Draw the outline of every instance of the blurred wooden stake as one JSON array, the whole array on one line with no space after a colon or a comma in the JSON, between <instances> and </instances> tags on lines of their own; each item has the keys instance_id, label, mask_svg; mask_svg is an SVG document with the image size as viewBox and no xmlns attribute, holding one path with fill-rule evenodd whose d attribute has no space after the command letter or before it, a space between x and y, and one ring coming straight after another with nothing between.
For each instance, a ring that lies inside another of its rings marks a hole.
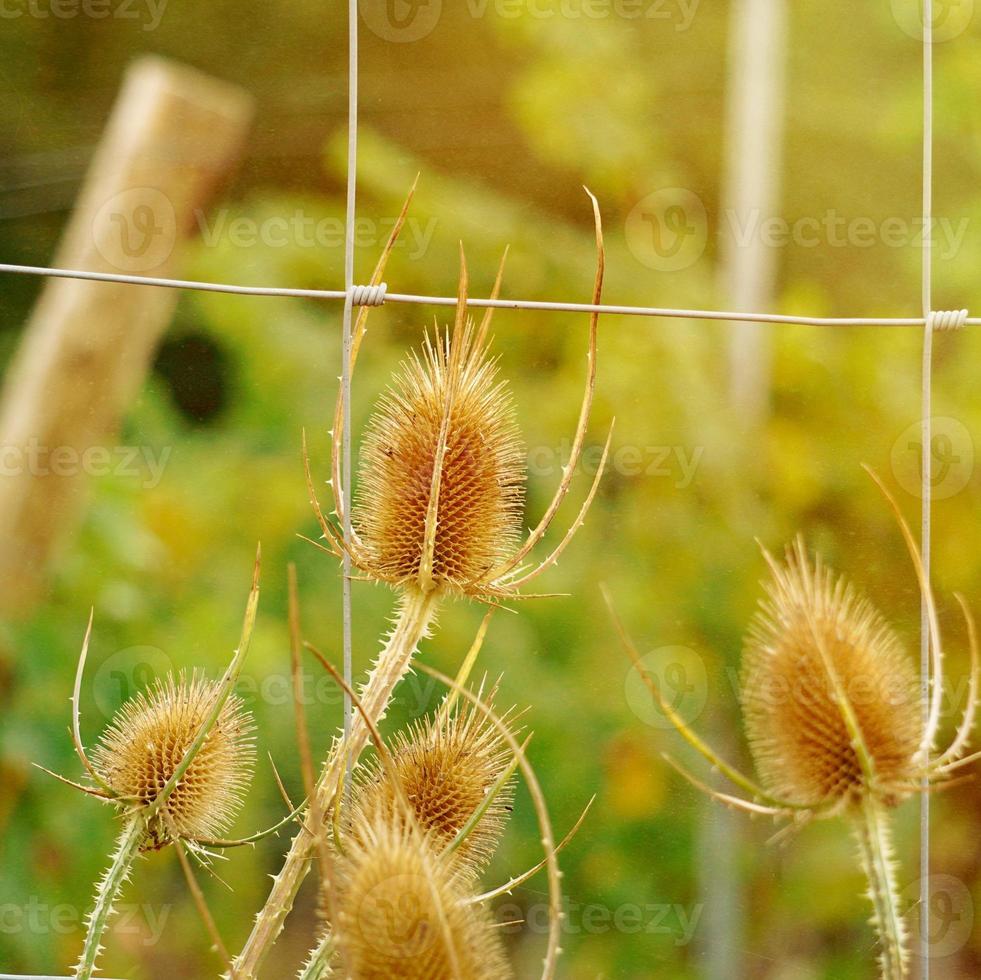
<instances>
[{"instance_id":1,"label":"blurred wooden stake","mask_svg":"<svg viewBox=\"0 0 981 980\"><path fill-rule=\"evenodd\" d=\"M0 616L26 616L40 596L50 558L76 527L85 501L87 479L123 463L126 450L114 441L123 414L141 388L160 337L168 325L179 295L172 289L49 278L27 327L0 396ZM61 267L171 277L183 243L195 230L200 209L239 156L252 114L252 100L243 90L159 58L143 58L128 70L119 96L52 265Z\"/></svg>"},{"instance_id":2,"label":"blurred wooden stake","mask_svg":"<svg viewBox=\"0 0 981 980\"><path fill-rule=\"evenodd\" d=\"M737 0L731 8L726 131L726 153L721 206L721 301L734 310L761 310L771 306L775 265L775 251L759 237L767 219L777 213L781 172L786 40L786 0ZM705 904L700 943L701 975L708 980L738 980L748 974L745 959L747 894L741 878L740 859L746 846L743 828L744 818L713 802L707 803L698 826L699 892ZM771 365L771 326L733 322L728 337L729 399L739 429L733 433L741 448L734 454L747 493L756 470L751 460L759 459L760 428L769 406ZM712 719L716 743L724 741L740 728L738 720L726 711ZM736 229L755 230L747 242L738 240ZM736 513L751 513L744 501L733 508Z\"/></svg>"},{"instance_id":3,"label":"blurred wooden stake","mask_svg":"<svg viewBox=\"0 0 981 980\"><path fill-rule=\"evenodd\" d=\"M762 239L767 220L778 213L782 159L786 45L786 0L737 0L730 15L730 46L727 99L726 152L721 206L721 297L736 311L765 309L772 300L776 251ZM729 376L731 400L746 428L752 430L766 412L769 398L772 326L749 323L733 323L729 335ZM738 229L748 230L749 240L739 240Z\"/></svg>"}]
</instances>

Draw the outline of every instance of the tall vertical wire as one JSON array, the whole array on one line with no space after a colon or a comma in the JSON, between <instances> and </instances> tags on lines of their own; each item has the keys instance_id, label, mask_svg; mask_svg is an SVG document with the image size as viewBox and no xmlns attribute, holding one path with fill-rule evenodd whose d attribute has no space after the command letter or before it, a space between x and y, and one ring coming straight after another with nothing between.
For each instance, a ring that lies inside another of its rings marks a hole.
<instances>
[{"instance_id":1,"label":"tall vertical wire","mask_svg":"<svg viewBox=\"0 0 981 980\"><path fill-rule=\"evenodd\" d=\"M930 581L931 571L932 437L932 370L933 348L932 296L933 113L933 0L923 0L922 11L923 51L923 100L922 217L924 224L921 289L922 309L925 321L922 352L921 389L921 550L926 580ZM919 909L921 980L929 980L930 825L931 821L929 788L925 779L920 796L920 905ZM927 604L924 596L921 600L920 645L921 696L924 724L927 724L930 696L930 639Z\"/></svg>"},{"instance_id":2,"label":"tall vertical wire","mask_svg":"<svg viewBox=\"0 0 981 980\"><path fill-rule=\"evenodd\" d=\"M351 369L354 272L354 235L356 212L358 125L358 43L359 17L357 0L348 0L348 145L346 184L346 210L344 276L345 297L342 324L342 353L341 384L343 403L341 498L343 505L343 534L345 543L349 545L352 537L351 512L351 416ZM351 560L349 552L345 547L342 563L343 674L349 688L352 682L352 637ZM351 697L345 691L343 721L345 739L350 734L352 707Z\"/></svg>"}]
</instances>

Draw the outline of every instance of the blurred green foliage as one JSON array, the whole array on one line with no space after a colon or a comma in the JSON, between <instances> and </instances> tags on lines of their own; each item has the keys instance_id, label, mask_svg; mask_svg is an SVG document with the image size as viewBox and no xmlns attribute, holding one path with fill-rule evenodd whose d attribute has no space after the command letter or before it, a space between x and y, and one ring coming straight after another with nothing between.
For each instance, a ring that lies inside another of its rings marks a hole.
<instances>
[{"instance_id":1,"label":"blurred green foliage","mask_svg":"<svg viewBox=\"0 0 981 980\"><path fill-rule=\"evenodd\" d=\"M561 859L570 903L562 975L575 978L697 978L707 942L697 828L707 805L664 766L661 751L681 751L675 736L643 721L627 702L628 671L597 592L606 581L643 650L685 645L705 664L706 704L698 723L715 729L729 758L745 762L733 677L764 567L753 538L777 549L798 531L871 594L916 649L919 599L897 532L860 464L867 461L897 486L910 486L909 428L919 416L917 330L773 328L772 411L758 430L736 416L726 400L725 324L607 317L601 324L599 378L590 445L600 444L614 414L620 464L609 473L582 533L541 588L571 596L534 600L494 617L482 660L488 673L503 674L501 702L527 706L533 753L560 835L596 793L589 821ZM0 969L40 972L67 969L80 946L80 920L114 837L111 813L31 769L32 762L79 776L66 732L72 671L90 606L97 614L81 717L89 741L148 665L221 669L235 641L257 539L264 545L264 595L243 689L291 793L300 792L287 683L285 563L299 565L305 634L328 652L340 649L339 569L296 534L315 535L299 458L300 428L308 428L318 474L325 479L339 355L339 305L186 293L159 364L124 423L120 441L167 460L160 482L119 474L95 480L84 527L59 560L43 603L26 622L3 626L0 812ZM368 220L356 264L364 280L416 171L422 174L409 231L386 276L398 292L454 293L459 239L466 244L475 295L487 293L503 246L511 244L505 295L588 300L594 269L586 183L600 195L608 237L608 301L707 308L726 304L717 287L728 5L700 5L684 31L678 18L647 19L503 16L495 6L449 5L426 38L400 45L363 30L360 214ZM5 98L0 101L0 250L5 261L47 262L127 62L151 50L243 84L258 97L259 115L243 166L208 213L182 273L197 279L336 287L343 271L340 242L238 243L223 231L234 218L339 221L343 215L345 26L336 5L169 2L152 32L140 21L23 17L6 20L0 38ZM898 27L887 3L840 7L804 0L793 5L789 28L785 163L779 216L913 221L919 208L919 45ZM874 949L851 845L839 824L804 829L785 848L766 845L772 828L742 820L734 840L748 934L731 956L752 978L870 978ZM936 262L936 306L979 307L981 245L981 16L937 50L937 215L965 223L963 242ZM570 315L499 313L495 339L530 451L529 514L533 521L551 495L581 393L586 320ZM911 315L918 312L920 248L875 242L781 247L775 308L792 314ZM141 908L118 922L103 964L109 977L216 976L219 968L171 853L142 860L122 901ZM963 636L948 593L981 596L981 476L974 467L964 488L935 504L935 569L955 680L964 672ZM663 187L687 188L706 208L708 241L698 261L675 273L650 268L627 240L624 221L640 198ZM285 845L281 838L228 856L203 883L229 947L241 944ZM374 310L355 385L355 432L360 431L388 377L437 311L399 306ZM936 873L957 876L981 900L978 788L966 785L939 796ZM974 366L981 340L971 331L937 338L935 411L981 432ZM545 883L536 878L507 907L531 922L508 938L520 978L536 974ZM422 655L451 673L471 641L483 610L452 605ZM520 794L512 826L488 879L494 882L538 860L537 833L528 799ZM389 592L355 585L356 662L365 667L392 612ZM7 277L0 292L0 358L7 358L41 284ZM306 948L314 925L312 896L306 891L269 972L284 977ZM309 667L311 731L323 750L340 718L337 692ZM262 766L240 828L267 826L283 811L270 768ZM407 682L388 728L433 705L438 694L419 676ZM950 962L951 976L978 976L981 944L977 931ZM904 883L914 880L915 835L907 806L899 834ZM900 489L911 521L920 501Z\"/></svg>"}]
</instances>

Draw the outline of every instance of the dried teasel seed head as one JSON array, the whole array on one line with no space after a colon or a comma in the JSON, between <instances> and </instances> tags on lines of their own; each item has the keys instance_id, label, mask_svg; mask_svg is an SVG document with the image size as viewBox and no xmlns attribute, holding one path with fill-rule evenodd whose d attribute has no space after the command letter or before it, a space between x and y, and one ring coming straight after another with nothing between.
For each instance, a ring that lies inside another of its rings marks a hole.
<instances>
[{"instance_id":1,"label":"dried teasel seed head","mask_svg":"<svg viewBox=\"0 0 981 980\"><path fill-rule=\"evenodd\" d=\"M362 771L346 821L346 835L356 835L377 816L391 824L405 818L405 800L411 811L409 818L432 837L433 846L441 851L455 839L500 780L513 759L505 739L488 718L468 704L448 715L443 712L416 722L393 739L389 749L391 766L376 761ZM457 869L466 876L475 877L486 867L499 842L511 810L515 782L509 779L500 789L476 825L452 853Z\"/></svg>"},{"instance_id":2,"label":"dried teasel seed head","mask_svg":"<svg viewBox=\"0 0 981 980\"><path fill-rule=\"evenodd\" d=\"M812 565L799 538L781 566L769 558L772 574L765 597L750 629L743 654L742 701L747 737L764 787L776 797L804 806L848 804L874 793L890 804L908 794L918 771L913 759L919 747L922 729L916 673L896 635L873 606L816 559ZM840 692L850 704L866 755L874 767L875 784L870 786L861 755L850 733Z\"/></svg>"},{"instance_id":3,"label":"dried teasel seed head","mask_svg":"<svg viewBox=\"0 0 981 980\"><path fill-rule=\"evenodd\" d=\"M369 575L400 586L422 581L425 589L442 587L468 595L480 593L479 580L513 554L520 538L524 496L525 463L511 397L483 343L470 324L452 334L426 336L422 352L405 361L370 422L361 448L359 484L352 516L365 551ZM433 477L441 445L445 446L435 507L435 537L431 557L431 572L422 573L426 557L425 532L433 494Z\"/></svg>"},{"instance_id":4,"label":"dried teasel seed head","mask_svg":"<svg viewBox=\"0 0 981 980\"><path fill-rule=\"evenodd\" d=\"M392 823L376 818L366 825L337 862L334 933L338 956L351 980L456 980L463 977L484 980L501 980L512 976L496 929L483 905L469 903L470 893L452 867L438 855L429 836L403 822Z\"/></svg>"},{"instance_id":5,"label":"dried teasel seed head","mask_svg":"<svg viewBox=\"0 0 981 980\"><path fill-rule=\"evenodd\" d=\"M92 752L92 763L99 774L122 798L122 806L148 806L171 778L213 707L219 684L195 672L189 680L184 673L158 680L148 691L139 693L120 708ZM230 826L239 809L254 771L255 755L252 718L234 694L225 701L217 721L159 813L149 823L144 850L160 848L176 837L193 840L215 838Z\"/></svg>"}]
</instances>

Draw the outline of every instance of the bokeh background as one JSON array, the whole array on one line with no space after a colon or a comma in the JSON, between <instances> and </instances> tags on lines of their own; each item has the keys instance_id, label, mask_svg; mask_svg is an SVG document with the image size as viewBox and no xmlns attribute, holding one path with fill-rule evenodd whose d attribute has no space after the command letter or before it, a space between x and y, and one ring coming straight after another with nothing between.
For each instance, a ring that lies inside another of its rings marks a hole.
<instances>
[{"instance_id":1,"label":"bokeh background","mask_svg":"<svg viewBox=\"0 0 981 980\"><path fill-rule=\"evenodd\" d=\"M502 678L500 703L527 706L535 763L561 835L595 793L591 816L562 859L569 902L561 975L573 978L703 978L722 954L732 977L847 980L874 976L874 944L852 844L839 822L811 827L775 846L769 821L726 820L667 768L660 753L684 748L645 703L612 632L598 590L606 581L635 637L693 720L735 761L748 765L738 714L738 653L764 570L755 538L776 549L798 532L872 596L916 654L919 598L896 528L860 464L871 463L896 490L911 521L918 518L919 330L774 326L764 413L753 422L727 396L729 325L695 320L603 319L592 447L615 414L614 463L579 538L539 585L558 594L494 616L481 665ZM235 642L257 539L264 547L264 594L242 691L258 718L261 756L271 752L293 794L300 789L287 684L286 562L298 563L306 635L326 651L340 651L340 578L336 564L296 536L315 534L299 457L304 425L324 479L339 362L340 304L186 293L117 440L165 463L157 480L144 471L92 479L83 526L60 552L39 605L0 628L0 969L35 973L66 971L81 945L81 919L115 836L112 813L31 768L34 761L79 778L66 729L73 669L90 606L97 615L81 718L90 742L123 698L169 667L222 668ZM720 243L733 228L724 200L730 4L671 1L633 5L431 3L401 11L432 21L415 41L391 35L384 3L367 3L362 42L361 236L356 277L365 280L413 176L422 174L409 226L386 276L393 290L446 295L455 291L458 240L466 242L475 295L489 290L500 251L511 244L506 295L588 300L594 267L586 183L600 196L608 237L608 301L703 309L726 305ZM330 288L342 282L341 242L236 240L228 223L342 218L346 116L345 22L338 4L171 1L104 18L55 16L42 2L5 7L0 26L0 258L35 265L49 262L127 65L144 52L165 55L247 88L258 108L242 162L210 205L180 271L186 278ZM920 208L920 49L903 2L843 5L797 0L788 15L780 193L772 216L809 232L774 247L773 308L789 314L917 315L921 248L912 234ZM978 333L970 330L936 338L935 575L949 647L950 711L963 706L964 636L950 592L981 600L981 475L973 460L981 413L977 390ZM937 212L957 240L936 236L936 307L977 307L981 298L981 14L961 0L959 30L937 47ZM552 494L579 411L586 323L582 316L513 312L496 316L496 343L529 449L529 521ZM102 964L108 977L216 976L220 970L171 852L142 860ZM979 785L969 782L935 798L936 977L981 975ZM228 945L239 948L287 842L275 838L230 855L203 884ZM399 361L439 310L393 306L374 311L354 387L356 435ZM529 925L507 930L518 977L537 975L545 883L536 877L499 911ZM453 673L483 613L461 603L449 606L422 656ZM0 371L11 356L42 284L34 278L0 279ZM539 859L534 813L524 792L488 880L493 884ZM355 661L365 667L392 612L391 593L355 584ZM646 234L680 200L698 234L678 269ZM267 975L288 976L312 939L313 896L306 890ZM336 691L308 667L311 733L323 751L341 715ZM276 820L283 809L269 766L262 766L238 827L243 833ZM418 677L404 684L388 730L434 706L439 693ZM915 896L915 803L900 811L898 845L907 899Z\"/></svg>"}]
</instances>

